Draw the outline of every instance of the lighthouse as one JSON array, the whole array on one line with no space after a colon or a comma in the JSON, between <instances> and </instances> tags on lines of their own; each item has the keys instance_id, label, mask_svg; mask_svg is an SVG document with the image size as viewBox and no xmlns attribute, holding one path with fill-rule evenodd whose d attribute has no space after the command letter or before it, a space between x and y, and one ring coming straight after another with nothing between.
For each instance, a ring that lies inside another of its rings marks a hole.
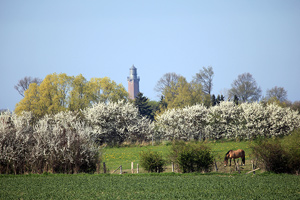
<instances>
[{"instance_id":1,"label":"lighthouse","mask_svg":"<svg viewBox=\"0 0 300 200\"><path fill-rule=\"evenodd\" d=\"M133 65L130 69L130 73L129 77L127 77L128 84L128 88L129 98L131 99L135 99L135 98L139 92L139 85L140 77L137 76L137 68Z\"/></svg>"}]
</instances>

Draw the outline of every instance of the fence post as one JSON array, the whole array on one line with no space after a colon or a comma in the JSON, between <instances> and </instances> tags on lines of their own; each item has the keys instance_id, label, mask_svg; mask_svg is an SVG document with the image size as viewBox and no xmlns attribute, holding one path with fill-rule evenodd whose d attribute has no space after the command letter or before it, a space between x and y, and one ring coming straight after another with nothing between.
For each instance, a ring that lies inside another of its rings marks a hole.
<instances>
[{"instance_id":1,"label":"fence post","mask_svg":"<svg viewBox=\"0 0 300 200\"><path fill-rule=\"evenodd\" d=\"M134 164L135 163L131 162L131 172L133 175L134 171Z\"/></svg>"},{"instance_id":2,"label":"fence post","mask_svg":"<svg viewBox=\"0 0 300 200\"><path fill-rule=\"evenodd\" d=\"M240 174L239 161L240 160L237 160L236 165L236 172L237 170Z\"/></svg>"},{"instance_id":3,"label":"fence post","mask_svg":"<svg viewBox=\"0 0 300 200\"><path fill-rule=\"evenodd\" d=\"M122 174L122 165L120 165L120 174Z\"/></svg>"},{"instance_id":4,"label":"fence post","mask_svg":"<svg viewBox=\"0 0 300 200\"><path fill-rule=\"evenodd\" d=\"M254 162L255 161L251 160L252 168L252 170L254 170L256 166L254 166ZM255 175L255 171L253 171L254 176Z\"/></svg>"},{"instance_id":5,"label":"fence post","mask_svg":"<svg viewBox=\"0 0 300 200\"><path fill-rule=\"evenodd\" d=\"M103 164L103 172L106 173L106 165L104 161Z\"/></svg>"},{"instance_id":6,"label":"fence post","mask_svg":"<svg viewBox=\"0 0 300 200\"><path fill-rule=\"evenodd\" d=\"M139 164L137 164L137 175L139 172Z\"/></svg>"},{"instance_id":7,"label":"fence post","mask_svg":"<svg viewBox=\"0 0 300 200\"><path fill-rule=\"evenodd\" d=\"M172 162L172 172L174 172L174 162Z\"/></svg>"},{"instance_id":8,"label":"fence post","mask_svg":"<svg viewBox=\"0 0 300 200\"><path fill-rule=\"evenodd\" d=\"M218 171L218 169L217 164L215 159L214 165L215 163L215 169L217 173Z\"/></svg>"}]
</instances>

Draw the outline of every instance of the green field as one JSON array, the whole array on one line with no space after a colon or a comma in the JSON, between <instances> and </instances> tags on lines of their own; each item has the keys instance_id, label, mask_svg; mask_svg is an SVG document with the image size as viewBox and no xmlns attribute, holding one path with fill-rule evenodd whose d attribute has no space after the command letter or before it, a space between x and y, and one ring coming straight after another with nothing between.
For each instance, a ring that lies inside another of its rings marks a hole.
<instances>
[{"instance_id":1,"label":"green field","mask_svg":"<svg viewBox=\"0 0 300 200\"><path fill-rule=\"evenodd\" d=\"M204 173L192 173L188 174L172 173L170 165L166 168L166 173L148 173L140 168L140 174L130 174L131 162L139 163L139 152L150 150L161 152L167 160L171 146L170 143L153 146L142 146L111 148L104 148L103 160L106 164L110 173L107 174L76 174L72 175L62 174L44 174L40 175L36 174L22 175L0 175L0 199L90 199L226 199L300 199L300 176L283 174L273 174L257 171L256 175L245 173L252 170L250 160L252 159L251 155L250 142L206 142L205 144L211 148L217 162L219 168L219 172ZM223 161L225 153L230 149L240 149L244 149L246 153L246 166L241 167L241 174L236 173L234 166L230 167L223 167ZM120 175L118 170L115 174L111 174L112 171L120 166L122 164L124 174Z\"/></svg>"},{"instance_id":2,"label":"green field","mask_svg":"<svg viewBox=\"0 0 300 200\"><path fill-rule=\"evenodd\" d=\"M0 175L0 199L102 199L300 199L300 176L281 174L283 175L267 174L259 174L254 176L250 174L246 175L210 174L183 174L166 173L162 174L150 174L102 175L81 174L73 175Z\"/></svg>"},{"instance_id":3,"label":"green field","mask_svg":"<svg viewBox=\"0 0 300 200\"><path fill-rule=\"evenodd\" d=\"M164 158L167 159L171 148L171 143L166 143L168 144L141 146L128 147L110 148L104 148L103 162L105 162L108 169L111 172L118 168L121 164L124 172L130 172L131 166L131 162L134 162L134 169L139 162L139 153L142 151L149 151L147 150L156 151L162 153ZM232 172L234 169L234 167L224 167L223 164L224 157L227 151L231 149L235 150L237 149L241 149L245 150L246 154L246 166L244 167L244 171L251 170L251 155L250 142L241 141L243 142L209 142L203 143L211 148L212 153L215 157L219 170L219 172ZM170 163L166 168L166 172L171 172L171 167ZM143 172L143 169L140 168L140 171Z\"/></svg>"}]
</instances>

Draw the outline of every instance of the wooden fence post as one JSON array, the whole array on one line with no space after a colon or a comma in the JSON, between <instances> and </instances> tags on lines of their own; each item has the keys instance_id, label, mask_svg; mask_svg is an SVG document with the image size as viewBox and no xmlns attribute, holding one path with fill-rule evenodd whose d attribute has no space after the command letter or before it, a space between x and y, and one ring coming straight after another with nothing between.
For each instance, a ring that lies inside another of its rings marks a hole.
<instances>
[{"instance_id":1,"label":"wooden fence post","mask_svg":"<svg viewBox=\"0 0 300 200\"><path fill-rule=\"evenodd\" d=\"M122 174L122 165L120 165L120 174Z\"/></svg>"},{"instance_id":2,"label":"wooden fence post","mask_svg":"<svg viewBox=\"0 0 300 200\"><path fill-rule=\"evenodd\" d=\"M104 161L103 164L103 172L106 173L106 165Z\"/></svg>"},{"instance_id":3,"label":"wooden fence post","mask_svg":"<svg viewBox=\"0 0 300 200\"><path fill-rule=\"evenodd\" d=\"M240 174L239 161L240 160L237 160L236 165L236 172L237 170Z\"/></svg>"},{"instance_id":4,"label":"wooden fence post","mask_svg":"<svg viewBox=\"0 0 300 200\"><path fill-rule=\"evenodd\" d=\"M217 173L218 171L218 169L217 164L215 159L214 165L215 163L215 169Z\"/></svg>"},{"instance_id":5,"label":"wooden fence post","mask_svg":"<svg viewBox=\"0 0 300 200\"><path fill-rule=\"evenodd\" d=\"M133 175L134 171L134 164L135 163L131 162L131 172Z\"/></svg>"},{"instance_id":6,"label":"wooden fence post","mask_svg":"<svg viewBox=\"0 0 300 200\"><path fill-rule=\"evenodd\" d=\"M255 167L254 162L255 161L251 160L252 168L252 170L254 170L256 166ZM255 175L255 171L253 171L254 176Z\"/></svg>"},{"instance_id":7,"label":"wooden fence post","mask_svg":"<svg viewBox=\"0 0 300 200\"><path fill-rule=\"evenodd\" d=\"M139 164L137 164L137 175L139 172Z\"/></svg>"},{"instance_id":8,"label":"wooden fence post","mask_svg":"<svg viewBox=\"0 0 300 200\"><path fill-rule=\"evenodd\" d=\"M172 172L174 172L174 162L172 162Z\"/></svg>"}]
</instances>

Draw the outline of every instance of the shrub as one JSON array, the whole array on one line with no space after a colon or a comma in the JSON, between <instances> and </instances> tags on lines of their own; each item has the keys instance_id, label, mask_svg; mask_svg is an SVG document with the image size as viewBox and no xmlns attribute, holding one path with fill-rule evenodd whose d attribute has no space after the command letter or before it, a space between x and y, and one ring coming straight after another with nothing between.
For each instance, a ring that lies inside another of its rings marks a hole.
<instances>
[{"instance_id":1,"label":"shrub","mask_svg":"<svg viewBox=\"0 0 300 200\"><path fill-rule=\"evenodd\" d=\"M283 173L288 171L288 167L287 162L288 164L288 159L287 154L282 147L282 145L277 141L279 140L261 140L251 147L254 155L258 160L260 163L261 167L265 169L266 171L270 171L276 173Z\"/></svg>"},{"instance_id":2,"label":"shrub","mask_svg":"<svg viewBox=\"0 0 300 200\"><path fill-rule=\"evenodd\" d=\"M300 170L300 129L299 129L292 131L291 135L288 136L284 138L282 144L286 151L288 155L288 166L291 172L294 173L299 174Z\"/></svg>"},{"instance_id":3,"label":"shrub","mask_svg":"<svg viewBox=\"0 0 300 200\"><path fill-rule=\"evenodd\" d=\"M146 170L149 172L157 172L159 173L164 171L164 168L163 168L166 162L165 161L160 153L152 151L142 151L140 154L140 158L141 166Z\"/></svg>"},{"instance_id":4,"label":"shrub","mask_svg":"<svg viewBox=\"0 0 300 200\"><path fill-rule=\"evenodd\" d=\"M209 171L211 168L213 164L213 156L211 153L209 148L200 143L199 144L193 143L191 143L187 144L181 141L182 142L174 142L171 148L171 152L170 157L173 162L178 166L183 173Z\"/></svg>"},{"instance_id":5,"label":"shrub","mask_svg":"<svg viewBox=\"0 0 300 200\"><path fill-rule=\"evenodd\" d=\"M29 113L24 113L20 116L9 113L2 113L0 116L0 173L13 173L17 174L30 173L57 172L62 173L94 172L100 161L100 153L99 149L95 144L93 135L90 134L90 128L85 126L84 123L77 119L77 114L70 112L61 112L55 115L46 115L33 126L30 124L32 117Z\"/></svg>"},{"instance_id":6,"label":"shrub","mask_svg":"<svg viewBox=\"0 0 300 200\"><path fill-rule=\"evenodd\" d=\"M300 128L291 133L291 135L287 136L281 140L276 139L276 140L271 139L267 140L262 140L258 141L251 147L253 152L254 156L256 156L265 170L277 173L294 173L299 174L300 168Z\"/></svg>"}]
</instances>

